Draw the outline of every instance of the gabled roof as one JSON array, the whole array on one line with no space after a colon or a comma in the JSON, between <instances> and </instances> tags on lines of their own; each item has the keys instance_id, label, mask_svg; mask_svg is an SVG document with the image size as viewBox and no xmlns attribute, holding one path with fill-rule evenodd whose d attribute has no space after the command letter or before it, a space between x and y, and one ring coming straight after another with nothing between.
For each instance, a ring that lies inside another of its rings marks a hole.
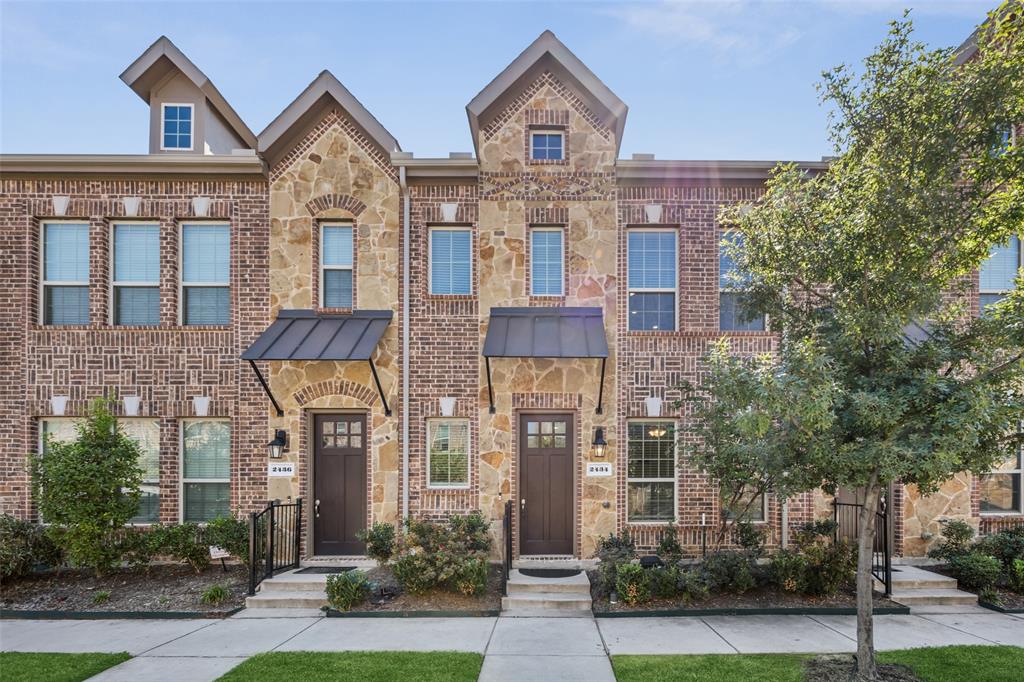
<instances>
[{"instance_id":1,"label":"gabled roof","mask_svg":"<svg viewBox=\"0 0 1024 682\"><path fill-rule=\"evenodd\" d=\"M319 112L321 103L333 102L343 109L387 155L395 151L400 151L399 143L383 126L351 93L330 71L324 70L304 89L302 93L281 112L258 136L258 151L273 158L279 144L285 144L290 138L290 133L298 126L309 123Z\"/></svg>"},{"instance_id":2,"label":"gabled roof","mask_svg":"<svg viewBox=\"0 0 1024 682\"><path fill-rule=\"evenodd\" d=\"M574 54L550 31L550 30L546 30L479 93L466 107L473 138L474 146L478 146L479 130L527 85L528 81L540 70L547 68L579 95L593 112L615 132L617 149L621 143L628 107Z\"/></svg>"},{"instance_id":3,"label":"gabled roof","mask_svg":"<svg viewBox=\"0 0 1024 682\"><path fill-rule=\"evenodd\" d=\"M234 132L251 148L255 148L257 140L255 135L227 102L208 77L165 36L161 36L120 75L120 79L130 87L148 104L151 90L171 72L175 70L187 77L206 97L217 112Z\"/></svg>"}]
</instances>

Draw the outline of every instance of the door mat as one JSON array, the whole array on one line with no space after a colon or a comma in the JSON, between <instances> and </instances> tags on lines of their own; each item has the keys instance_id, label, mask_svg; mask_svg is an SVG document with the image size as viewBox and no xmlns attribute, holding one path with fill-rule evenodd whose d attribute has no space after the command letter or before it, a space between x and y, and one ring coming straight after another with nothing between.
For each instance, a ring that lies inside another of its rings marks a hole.
<instances>
[{"instance_id":1,"label":"door mat","mask_svg":"<svg viewBox=\"0 0 1024 682\"><path fill-rule=\"evenodd\" d=\"M301 569L295 572L297 574L336 574L353 570L356 568L354 567L337 567L315 566Z\"/></svg>"},{"instance_id":2,"label":"door mat","mask_svg":"<svg viewBox=\"0 0 1024 682\"><path fill-rule=\"evenodd\" d=\"M525 576L539 578L567 578L576 576L580 574L582 570L572 569L519 569L519 573Z\"/></svg>"}]
</instances>

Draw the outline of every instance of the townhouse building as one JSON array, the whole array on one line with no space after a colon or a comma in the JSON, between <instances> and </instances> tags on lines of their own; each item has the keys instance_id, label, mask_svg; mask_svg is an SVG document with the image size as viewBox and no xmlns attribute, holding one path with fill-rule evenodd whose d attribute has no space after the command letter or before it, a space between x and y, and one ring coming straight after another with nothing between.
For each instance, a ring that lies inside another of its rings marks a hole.
<instances>
[{"instance_id":1,"label":"townhouse building","mask_svg":"<svg viewBox=\"0 0 1024 682\"><path fill-rule=\"evenodd\" d=\"M362 555L357 532L371 522L483 512L499 538L506 501L513 501L512 546L517 556L589 557L600 537L627 527L646 548L672 523L687 551L698 552L702 530L724 514L713 482L686 464L675 442L688 416L675 405L682 380L697 380L700 360L723 335L737 355L775 352L779 341L763 319L745 320L722 283L732 264L721 252L720 207L756 200L775 161L664 161L645 153L619 158L628 107L550 32L545 32L466 105L474 152L424 159L402 150L397 140L331 73L324 71L258 135L251 131L204 73L166 38L159 39L120 75L150 108L148 155L7 155L0 157L0 423L9 437L0 446L0 512L34 517L26 454L42 447L43 434L68 438L91 398L107 395L144 452L145 485L138 524L204 520L261 509L269 500L304 500L303 557ZM917 557L934 542L940 518L960 517L987 528L1021 516L1021 457L988 476L959 475L930 498L899 486L888 495L896 552ZM769 495L753 504L750 520L767 525L771 545L782 541L784 527L831 513L826 496L811 492L783 503ZM973 283L973 312L1008 290L1023 256L1017 240L997 248ZM817 160L800 164L811 174L827 167Z\"/></svg>"}]
</instances>

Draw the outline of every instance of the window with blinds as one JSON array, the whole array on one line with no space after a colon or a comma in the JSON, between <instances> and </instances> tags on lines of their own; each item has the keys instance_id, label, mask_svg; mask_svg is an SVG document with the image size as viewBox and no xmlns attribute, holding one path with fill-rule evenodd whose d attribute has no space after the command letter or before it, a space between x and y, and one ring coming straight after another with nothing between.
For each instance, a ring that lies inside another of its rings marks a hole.
<instances>
[{"instance_id":1,"label":"window with blinds","mask_svg":"<svg viewBox=\"0 0 1024 682\"><path fill-rule=\"evenodd\" d=\"M530 252L531 268L530 272L531 280L531 294L535 296L562 296L564 292L564 253L563 230L558 227L536 227L531 229L531 247Z\"/></svg>"},{"instance_id":2,"label":"window with blinds","mask_svg":"<svg viewBox=\"0 0 1024 682\"><path fill-rule=\"evenodd\" d=\"M143 479L140 486L141 494L138 513L129 522L136 524L158 523L159 519L160 447L159 449L160 432L159 421L155 419L121 419L119 424L124 434L138 443L141 450L141 458L138 464L143 471Z\"/></svg>"},{"instance_id":3,"label":"window with blinds","mask_svg":"<svg viewBox=\"0 0 1024 682\"><path fill-rule=\"evenodd\" d=\"M322 224L321 229L321 271L320 290L321 306L331 308L353 308L353 271L354 253L353 226L349 224Z\"/></svg>"},{"instance_id":4,"label":"window with blinds","mask_svg":"<svg viewBox=\"0 0 1024 682\"><path fill-rule=\"evenodd\" d=\"M230 322L229 286L230 266L230 229L229 225L189 224L182 226L182 324L187 325L224 325Z\"/></svg>"},{"instance_id":5,"label":"window with blinds","mask_svg":"<svg viewBox=\"0 0 1024 682\"><path fill-rule=\"evenodd\" d=\"M719 287L720 309L720 330L727 331L763 331L765 327L765 319L763 315L753 317L748 314L741 304L741 294L731 289L744 277L739 272L736 264L729 252L732 245L742 246L743 240L742 235L737 233L724 234L719 247Z\"/></svg>"},{"instance_id":6,"label":"window with blinds","mask_svg":"<svg viewBox=\"0 0 1024 682\"><path fill-rule=\"evenodd\" d=\"M42 225L42 323L49 325L83 325L89 323L89 225L69 222L49 222Z\"/></svg>"},{"instance_id":7,"label":"window with blinds","mask_svg":"<svg viewBox=\"0 0 1024 682\"><path fill-rule=\"evenodd\" d=\"M984 261L980 268L979 279L980 303L982 310L989 306L1002 300L1014 287L1014 283L1019 269L1024 267L1024 253L1022 253L1022 244L1020 236L1013 236L1007 243L994 246L991 250L989 258Z\"/></svg>"},{"instance_id":8,"label":"window with blinds","mask_svg":"<svg viewBox=\"0 0 1024 682\"><path fill-rule=\"evenodd\" d=\"M230 452L230 422L222 420L191 420L183 423L182 450L182 517L184 521L204 522L229 515Z\"/></svg>"},{"instance_id":9,"label":"window with blinds","mask_svg":"<svg viewBox=\"0 0 1024 682\"><path fill-rule=\"evenodd\" d=\"M434 488L469 488L469 420L429 420L427 426L428 486Z\"/></svg>"},{"instance_id":10,"label":"window with blinds","mask_svg":"<svg viewBox=\"0 0 1024 682\"><path fill-rule=\"evenodd\" d=\"M468 295L472 293L471 231L467 229L433 228L430 231L430 252L429 271L430 293L436 295Z\"/></svg>"},{"instance_id":11,"label":"window with blinds","mask_svg":"<svg viewBox=\"0 0 1024 682\"><path fill-rule=\"evenodd\" d=\"M113 229L113 307L113 325L158 325L160 309L160 239L159 224L114 224Z\"/></svg>"},{"instance_id":12,"label":"window with blinds","mask_svg":"<svg viewBox=\"0 0 1024 682\"><path fill-rule=\"evenodd\" d=\"M627 517L629 522L670 522L676 519L676 466L675 423L670 421L628 421L627 426Z\"/></svg>"},{"instance_id":13,"label":"window with blinds","mask_svg":"<svg viewBox=\"0 0 1024 682\"><path fill-rule=\"evenodd\" d=\"M630 331L670 331L675 329L677 268L676 232L672 230L633 229L628 232L627 256L629 300L628 327Z\"/></svg>"}]
</instances>

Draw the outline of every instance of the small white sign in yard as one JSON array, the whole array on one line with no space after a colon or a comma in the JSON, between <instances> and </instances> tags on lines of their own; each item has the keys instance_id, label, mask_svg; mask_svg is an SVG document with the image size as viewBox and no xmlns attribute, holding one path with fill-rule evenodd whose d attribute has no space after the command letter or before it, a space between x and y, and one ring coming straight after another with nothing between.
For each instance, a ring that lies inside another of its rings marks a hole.
<instances>
[{"instance_id":1,"label":"small white sign in yard","mask_svg":"<svg viewBox=\"0 0 1024 682\"><path fill-rule=\"evenodd\" d=\"M228 558L232 555L229 552L222 548L217 546L211 545L209 548L210 558L214 560L219 559L223 559Z\"/></svg>"},{"instance_id":2,"label":"small white sign in yard","mask_svg":"<svg viewBox=\"0 0 1024 682\"><path fill-rule=\"evenodd\" d=\"M293 477L295 474L295 462L270 462L268 465L268 477Z\"/></svg>"},{"instance_id":3,"label":"small white sign in yard","mask_svg":"<svg viewBox=\"0 0 1024 682\"><path fill-rule=\"evenodd\" d=\"M605 477L613 475L613 467L611 463L588 463L586 473L587 476L596 477Z\"/></svg>"}]
</instances>

